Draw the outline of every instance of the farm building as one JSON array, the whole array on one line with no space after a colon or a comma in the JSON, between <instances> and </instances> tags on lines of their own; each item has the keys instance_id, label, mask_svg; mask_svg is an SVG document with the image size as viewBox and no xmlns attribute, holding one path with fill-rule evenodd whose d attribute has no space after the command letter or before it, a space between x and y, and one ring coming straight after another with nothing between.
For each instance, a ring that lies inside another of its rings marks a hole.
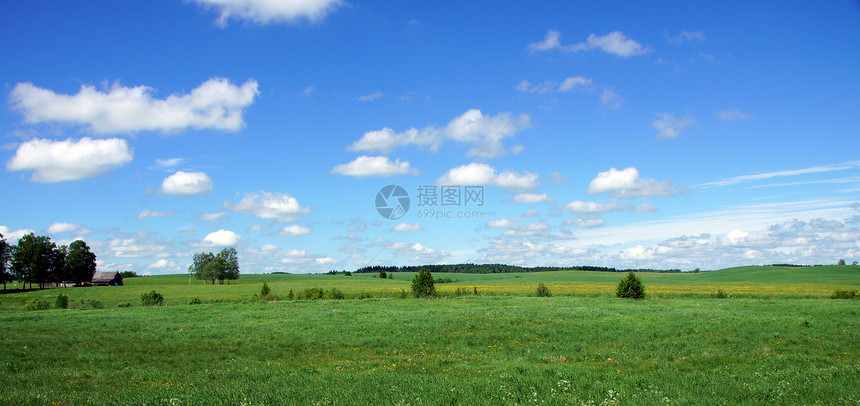
<instances>
[{"instance_id":1,"label":"farm building","mask_svg":"<svg viewBox=\"0 0 860 406\"><path fill-rule=\"evenodd\" d=\"M92 279L92 286L123 286L123 279L119 272L95 272Z\"/></svg>"}]
</instances>

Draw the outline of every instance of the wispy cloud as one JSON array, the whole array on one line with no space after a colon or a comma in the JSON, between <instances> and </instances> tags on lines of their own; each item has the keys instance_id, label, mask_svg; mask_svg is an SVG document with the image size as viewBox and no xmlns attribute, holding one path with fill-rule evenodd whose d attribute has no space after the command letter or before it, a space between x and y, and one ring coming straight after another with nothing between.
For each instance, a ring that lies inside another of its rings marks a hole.
<instances>
[{"instance_id":1,"label":"wispy cloud","mask_svg":"<svg viewBox=\"0 0 860 406\"><path fill-rule=\"evenodd\" d=\"M697 187L708 188L726 186L742 183L755 181L777 177L782 177L795 176L809 174L822 173L860 168L860 161L853 161L840 164L818 166L792 170L777 171L744 175L724 179L717 181L710 182L699 185Z\"/></svg>"}]
</instances>

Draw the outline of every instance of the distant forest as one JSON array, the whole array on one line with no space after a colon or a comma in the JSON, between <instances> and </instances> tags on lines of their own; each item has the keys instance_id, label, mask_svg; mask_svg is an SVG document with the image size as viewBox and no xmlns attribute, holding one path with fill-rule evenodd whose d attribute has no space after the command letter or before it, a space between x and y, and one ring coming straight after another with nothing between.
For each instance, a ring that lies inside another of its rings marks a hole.
<instances>
[{"instance_id":1,"label":"distant forest","mask_svg":"<svg viewBox=\"0 0 860 406\"><path fill-rule=\"evenodd\" d=\"M417 272L423 268L427 268L434 273L476 273L480 274L503 273L532 272L567 271L586 271L609 272L644 272L667 273L680 273L681 269L671 269L667 270L653 269L618 269L610 267L590 266L554 267L525 267L501 264L456 264L452 265L433 265L411 266L371 266L360 268L354 272L360 273L399 272Z\"/></svg>"}]
</instances>

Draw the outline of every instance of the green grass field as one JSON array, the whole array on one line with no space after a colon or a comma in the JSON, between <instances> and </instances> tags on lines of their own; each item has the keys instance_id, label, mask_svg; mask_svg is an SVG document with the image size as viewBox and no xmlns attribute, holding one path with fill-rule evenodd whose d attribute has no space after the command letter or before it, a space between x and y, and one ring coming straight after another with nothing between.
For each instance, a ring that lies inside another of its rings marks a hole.
<instances>
[{"instance_id":1,"label":"green grass field","mask_svg":"<svg viewBox=\"0 0 860 406\"><path fill-rule=\"evenodd\" d=\"M0 404L229 404L233 405L322 404L848 404L860 404L860 300L831 300L828 295L837 289L860 289L860 266L800 268L747 267L695 274L641 274L650 298L640 302L610 296L622 274L583 272L479 275L469 274L435 274L460 281L436 286L444 293L441 299L399 299L399 291L408 290L411 274L395 274L395 280L381 280L370 275L245 275L234 285L205 285L181 275L126 279L125 287L70 288L0 295ZM363 294L374 298L345 300L242 302L258 292L265 279L277 296L311 287L338 288L353 298ZM74 304L84 298L100 300L106 309L25 311L22 304L44 296L53 299L58 293L68 294ZM166 307L139 307L140 294L154 289L165 296ZM554 297L534 298L534 289L540 281L551 287ZM453 296L454 289L478 287L479 296ZM716 288L734 294L730 299L710 298ZM221 303L186 304L193 297ZM117 308L119 303L132 303L132 308Z\"/></svg>"}]
</instances>

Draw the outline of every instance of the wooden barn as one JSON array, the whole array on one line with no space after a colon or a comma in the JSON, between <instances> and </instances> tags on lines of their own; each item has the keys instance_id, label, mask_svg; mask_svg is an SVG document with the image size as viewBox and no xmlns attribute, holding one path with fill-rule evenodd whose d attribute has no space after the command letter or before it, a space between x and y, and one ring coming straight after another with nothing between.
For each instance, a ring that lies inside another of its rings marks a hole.
<instances>
[{"instance_id":1,"label":"wooden barn","mask_svg":"<svg viewBox=\"0 0 860 406\"><path fill-rule=\"evenodd\" d=\"M123 279L119 272L95 272L91 282L93 286L123 286Z\"/></svg>"}]
</instances>

